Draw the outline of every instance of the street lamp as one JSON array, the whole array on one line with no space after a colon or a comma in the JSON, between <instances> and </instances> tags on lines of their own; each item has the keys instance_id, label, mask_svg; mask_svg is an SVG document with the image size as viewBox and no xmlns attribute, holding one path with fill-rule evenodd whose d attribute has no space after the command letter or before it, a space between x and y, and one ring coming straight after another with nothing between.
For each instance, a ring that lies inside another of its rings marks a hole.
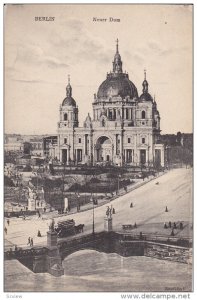
<instances>
[{"instance_id":1,"label":"street lamp","mask_svg":"<svg viewBox=\"0 0 197 300\"><path fill-rule=\"evenodd\" d=\"M168 145L166 146L167 154L167 164L169 171L170 169L170 146Z\"/></svg>"},{"instance_id":2,"label":"street lamp","mask_svg":"<svg viewBox=\"0 0 197 300\"><path fill-rule=\"evenodd\" d=\"M80 194L78 192L77 197L77 212L80 211Z\"/></svg>"},{"instance_id":3,"label":"street lamp","mask_svg":"<svg viewBox=\"0 0 197 300\"><path fill-rule=\"evenodd\" d=\"M91 195L91 199L93 207L93 212L92 217L93 215L92 224L92 234L94 235L95 234L95 230L94 217L94 202L92 194Z\"/></svg>"},{"instance_id":4,"label":"street lamp","mask_svg":"<svg viewBox=\"0 0 197 300\"><path fill-rule=\"evenodd\" d=\"M95 232L95 227L94 212L94 205L95 205L99 204L97 203L97 199L93 199L92 193L91 195L91 199L93 206L93 214L92 215L93 219L92 222L93 220L92 225L92 233L94 236Z\"/></svg>"},{"instance_id":5,"label":"street lamp","mask_svg":"<svg viewBox=\"0 0 197 300\"><path fill-rule=\"evenodd\" d=\"M118 174L118 196L119 194L119 179L121 176L122 175Z\"/></svg>"},{"instance_id":6,"label":"street lamp","mask_svg":"<svg viewBox=\"0 0 197 300\"><path fill-rule=\"evenodd\" d=\"M150 167L149 162L150 164L149 157L149 152L150 146L148 146L148 171L150 171Z\"/></svg>"}]
</instances>

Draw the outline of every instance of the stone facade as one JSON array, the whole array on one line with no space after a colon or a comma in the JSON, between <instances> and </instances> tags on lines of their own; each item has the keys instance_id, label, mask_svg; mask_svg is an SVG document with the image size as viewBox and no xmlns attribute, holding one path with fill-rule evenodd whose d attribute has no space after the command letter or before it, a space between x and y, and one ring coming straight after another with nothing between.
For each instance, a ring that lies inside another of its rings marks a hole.
<instances>
[{"instance_id":1,"label":"stone facade","mask_svg":"<svg viewBox=\"0 0 197 300\"><path fill-rule=\"evenodd\" d=\"M92 105L93 109L93 119L89 113L82 127L79 127L78 116L78 108L75 101L72 97L72 89L69 78L66 90L66 97L60 106L60 119L58 123L58 142L54 150L55 155L62 163L69 164L87 164L94 165L107 163L120 166L126 164L151 166L155 164L164 166L164 145L159 143L160 137L160 117L156 102L148 92L148 83L146 77L146 70L144 73L144 80L142 84L142 94L138 97L138 92L133 82L130 81L128 73L122 71L122 62L117 43L113 64L113 72L108 73L106 79L100 86L97 93L94 97Z\"/></svg>"}]
</instances>

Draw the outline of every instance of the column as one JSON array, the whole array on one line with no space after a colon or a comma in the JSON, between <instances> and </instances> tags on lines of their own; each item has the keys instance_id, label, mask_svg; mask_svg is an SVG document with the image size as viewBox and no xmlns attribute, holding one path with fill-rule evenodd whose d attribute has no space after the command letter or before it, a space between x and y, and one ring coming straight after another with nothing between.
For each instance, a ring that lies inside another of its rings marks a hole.
<instances>
[{"instance_id":1,"label":"column","mask_svg":"<svg viewBox=\"0 0 197 300\"><path fill-rule=\"evenodd\" d=\"M115 144L115 153L117 156L118 144L118 135L116 133Z\"/></svg>"},{"instance_id":2,"label":"column","mask_svg":"<svg viewBox=\"0 0 197 300\"><path fill-rule=\"evenodd\" d=\"M135 109L132 109L132 120L136 121L135 114Z\"/></svg>"},{"instance_id":3,"label":"column","mask_svg":"<svg viewBox=\"0 0 197 300\"><path fill-rule=\"evenodd\" d=\"M74 151L75 147L75 133L74 135L75 132L73 127L72 138L72 154L73 158L72 156L73 161L75 161L75 149Z\"/></svg>"},{"instance_id":4,"label":"column","mask_svg":"<svg viewBox=\"0 0 197 300\"><path fill-rule=\"evenodd\" d=\"M87 155L87 136L85 133L84 138L84 151L85 153L83 154Z\"/></svg>"},{"instance_id":5,"label":"column","mask_svg":"<svg viewBox=\"0 0 197 300\"><path fill-rule=\"evenodd\" d=\"M75 162L77 163L78 162L77 159L77 149L75 149Z\"/></svg>"},{"instance_id":6,"label":"column","mask_svg":"<svg viewBox=\"0 0 197 300\"><path fill-rule=\"evenodd\" d=\"M138 158L137 145L137 134L135 134L134 137L134 161L136 164L136 166L138 162Z\"/></svg>"},{"instance_id":7,"label":"column","mask_svg":"<svg viewBox=\"0 0 197 300\"><path fill-rule=\"evenodd\" d=\"M89 150L90 160L92 164L93 162L93 152L92 154L93 146L93 139L92 132L90 132L89 139Z\"/></svg>"},{"instance_id":8,"label":"column","mask_svg":"<svg viewBox=\"0 0 197 300\"><path fill-rule=\"evenodd\" d=\"M66 149L67 153L67 159L66 163L68 166L69 162L70 151L69 147Z\"/></svg>"},{"instance_id":9,"label":"column","mask_svg":"<svg viewBox=\"0 0 197 300\"><path fill-rule=\"evenodd\" d=\"M162 145L161 152L161 165L163 168L165 164L164 155L164 148Z\"/></svg>"},{"instance_id":10,"label":"column","mask_svg":"<svg viewBox=\"0 0 197 300\"><path fill-rule=\"evenodd\" d=\"M123 158L123 139L122 132L121 130L120 139L120 152L121 160L121 164L122 166Z\"/></svg>"},{"instance_id":11,"label":"column","mask_svg":"<svg viewBox=\"0 0 197 300\"><path fill-rule=\"evenodd\" d=\"M115 121L116 119L116 109L113 109L113 117Z\"/></svg>"}]
</instances>

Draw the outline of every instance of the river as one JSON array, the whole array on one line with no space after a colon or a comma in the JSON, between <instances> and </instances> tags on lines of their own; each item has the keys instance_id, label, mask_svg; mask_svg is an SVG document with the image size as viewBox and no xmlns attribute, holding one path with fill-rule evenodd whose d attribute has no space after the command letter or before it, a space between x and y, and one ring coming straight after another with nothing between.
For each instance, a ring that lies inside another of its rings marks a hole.
<instances>
[{"instance_id":1,"label":"river","mask_svg":"<svg viewBox=\"0 0 197 300\"><path fill-rule=\"evenodd\" d=\"M82 291L88 292L92 291L101 292L143 292L147 291L151 292L168 291L192 291L192 269L191 265L184 264L155 259L147 257L122 257L117 254L110 254L102 253L92 250L82 250L70 255L64 259L63 264L65 272L64 276L57 278L46 273L40 274L35 274L15 260L5 262L5 292L14 292L33 291L38 292L57 291L61 292L68 291Z\"/></svg>"}]
</instances>

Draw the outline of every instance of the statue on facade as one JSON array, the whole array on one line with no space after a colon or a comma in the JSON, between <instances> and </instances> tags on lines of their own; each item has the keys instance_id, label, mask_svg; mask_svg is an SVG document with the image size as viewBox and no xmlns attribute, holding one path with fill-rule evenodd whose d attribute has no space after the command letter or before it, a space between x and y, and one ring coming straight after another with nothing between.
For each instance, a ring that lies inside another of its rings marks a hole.
<instances>
[{"instance_id":1,"label":"statue on facade","mask_svg":"<svg viewBox=\"0 0 197 300\"><path fill-rule=\"evenodd\" d=\"M107 205L106 216L109 218L113 217L112 216L112 209L108 206Z\"/></svg>"}]
</instances>

